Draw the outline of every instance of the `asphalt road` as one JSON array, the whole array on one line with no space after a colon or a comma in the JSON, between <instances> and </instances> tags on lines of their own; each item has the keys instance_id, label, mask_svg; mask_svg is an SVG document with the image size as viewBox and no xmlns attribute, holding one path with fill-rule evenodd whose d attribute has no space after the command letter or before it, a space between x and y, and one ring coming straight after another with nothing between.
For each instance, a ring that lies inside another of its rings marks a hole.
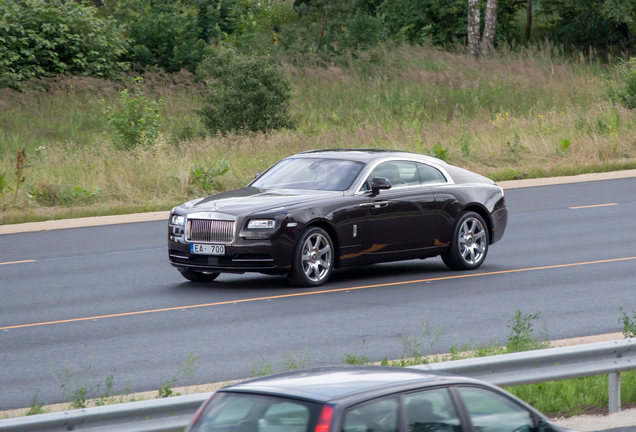
<instances>
[{"instance_id":1,"label":"asphalt road","mask_svg":"<svg viewBox=\"0 0 636 432\"><path fill-rule=\"evenodd\" d=\"M128 379L131 392L155 389L176 374L190 352L200 357L196 377L183 378L178 385L247 377L252 367L269 363L281 371L283 357L289 352L308 359L311 365L340 364L344 354L367 355L371 360L398 357L404 352L400 339L417 333L421 320L429 320L432 327L445 330L430 352L447 352L453 344L495 341L504 344L509 330L505 324L517 308L527 313L540 312L552 339L621 331L619 308L635 310L636 242L636 178L510 190L505 193L510 213L508 229L502 241L492 246L484 265L475 272L450 272L439 258L337 271L325 287L310 290L291 287L285 278L260 275L221 275L217 281L207 285L186 282L167 262L165 222L150 222L16 234L0 235L0 410L28 406L38 389L40 404L63 401L62 383L69 389L100 383L112 372L116 391L122 392ZM431 339L423 341L422 349L429 347Z\"/></svg>"}]
</instances>

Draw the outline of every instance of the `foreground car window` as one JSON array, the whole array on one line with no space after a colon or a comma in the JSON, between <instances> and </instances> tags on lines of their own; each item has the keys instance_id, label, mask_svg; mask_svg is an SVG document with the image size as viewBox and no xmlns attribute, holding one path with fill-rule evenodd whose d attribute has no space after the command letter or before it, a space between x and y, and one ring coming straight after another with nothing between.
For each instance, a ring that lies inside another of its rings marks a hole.
<instances>
[{"instance_id":1,"label":"foreground car window","mask_svg":"<svg viewBox=\"0 0 636 432\"><path fill-rule=\"evenodd\" d=\"M475 430L493 432L534 432L536 429L530 412L521 406L502 395L497 394L492 391L480 388L468 387L459 387L458 390L466 407Z\"/></svg>"},{"instance_id":2,"label":"foreground car window","mask_svg":"<svg viewBox=\"0 0 636 432\"><path fill-rule=\"evenodd\" d=\"M252 187L271 189L299 189L341 191L347 190L351 185L362 169L365 164L354 161L332 159L296 158L284 160L274 166L251 184Z\"/></svg>"},{"instance_id":3,"label":"foreground car window","mask_svg":"<svg viewBox=\"0 0 636 432\"><path fill-rule=\"evenodd\" d=\"M343 428L343 432L397 432L398 404L397 399L393 398L387 398L355 406L347 410L345 417Z\"/></svg>"},{"instance_id":4,"label":"foreground car window","mask_svg":"<svg viewBox=\"0 0 636 432\"><path fill-rule=\"evenodd\" d=\"M407 424L410 432L431 432L435 431L454 432L459 432L462 430L459 418L454 407L447 389L426 390L428 391L409 394L405 396L405 403L407 419Z\"/></svg>"},{"instance_id":5,"label":"foreground car window","mask_svg":"<svg viewBox=\"0 0 636 432\"><path fill-rule=\"evenodd\" d=\"M307 432L313 429L320 410L320 405L301 401L274 397L246 394L236 394L222 393L216 395L202 414L190 432Z\"/></svg>"}]
</instances>

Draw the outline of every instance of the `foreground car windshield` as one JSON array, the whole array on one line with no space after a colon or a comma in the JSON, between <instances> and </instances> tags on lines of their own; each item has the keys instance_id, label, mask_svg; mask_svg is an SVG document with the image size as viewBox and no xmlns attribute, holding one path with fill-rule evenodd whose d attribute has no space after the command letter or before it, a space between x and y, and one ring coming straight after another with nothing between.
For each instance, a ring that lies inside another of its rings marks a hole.
<instances>
[{"instance_id":1,"label":"foreground car windshield","mask_svg":"<svg viewBox=\"0 0 636 432\"><path fill-rule=\"evenodd\" d=\"M254 187L272 189L300 189L342 191L347 190L363 168L365 164L360 162L346 160L303 158L291 158L282 161L274 166L250 185Z\"/></svg>"},{"instance_id":2,"label":"foreground car windshield","mask_svg":"<svg viewBox=\"0 0 636 432\"><path fill-rule=\"evenodd\" d=\"M190 432L312 432L320 412L320 405L313 403L291 399L250 394L239 394L217 393L201 415Z\"/></svg>"}]
</instances>

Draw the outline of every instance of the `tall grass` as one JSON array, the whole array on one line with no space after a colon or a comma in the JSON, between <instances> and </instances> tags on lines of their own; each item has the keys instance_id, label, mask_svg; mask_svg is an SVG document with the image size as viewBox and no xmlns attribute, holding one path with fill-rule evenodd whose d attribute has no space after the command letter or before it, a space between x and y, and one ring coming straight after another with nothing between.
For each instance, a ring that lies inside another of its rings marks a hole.
<instances>
[{"instance_id":1,"label":"tall grass","mask_svg":"<svg viewBox=\"0 0 636 432\"><path fill-rule=\"evenodd\" d=\"M121 85L99 80L66 78L31 85L48 87L50 91L19 93L5 89L0 92L0 172L11 185L15 153L20 146L27 151L26 194L21 194L16 205L4 198L5 209L0 215L0 223L94 214L117 213L170 208L181 201L206 194L193 180L190 169L197 163L208 168L225 159L231 170L219 180L224 190L240 187L280 158L308 149L356 147L387 148L434 154L433 146L447 150L448 161L499 180L601 171L636 167L636 115L631 111L610 105L603 98L606 77L614 77L614 71L589 52L568 59L548 42L525 49L513 50L504 47L478 64L462 54L411 46L380 46L368 52L354 53L332 63L310 56L282 59L297 94L291 110L298 120L298 130L267 134L207 136L196 113L205 94L205 88L186 72L176 75L146 74L147 96L166 101L164 131L155 145L128 152L115 150L110 137L112 133L101 112L99 99L115 104ZM78 188L95 194L72 194Z\"/></svg>"}]
</instances>

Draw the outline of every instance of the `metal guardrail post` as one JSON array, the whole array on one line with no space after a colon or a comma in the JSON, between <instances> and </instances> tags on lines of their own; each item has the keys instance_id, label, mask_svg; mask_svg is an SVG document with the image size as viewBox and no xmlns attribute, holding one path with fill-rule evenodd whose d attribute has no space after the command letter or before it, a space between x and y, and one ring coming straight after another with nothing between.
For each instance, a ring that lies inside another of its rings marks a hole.
<instances>
[{"instance_id":1,"label":"metal guardrail post","mask_svg":"<svg viewBox=\"0 0 636 432\"><path fill-rule=\"evenodd\" d=\"M621 412L621 387L620 372L616 373L612 373L608 374L609 403L609 413Z\"/></svg>"}]
</instances>

